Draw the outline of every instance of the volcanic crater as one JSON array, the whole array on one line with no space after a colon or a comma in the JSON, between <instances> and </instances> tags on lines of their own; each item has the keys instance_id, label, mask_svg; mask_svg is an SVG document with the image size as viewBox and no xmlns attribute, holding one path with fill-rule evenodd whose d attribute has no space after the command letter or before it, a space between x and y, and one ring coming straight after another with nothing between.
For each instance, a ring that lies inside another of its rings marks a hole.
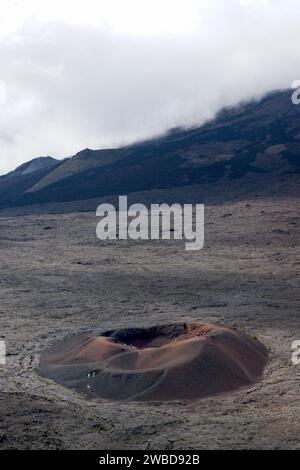
<instances>
[{"instance_id":1,"label":"volcanic crater","mask_svg":"<svg viewBox=\"0 0 300 470\"><path fill-rule=\"evenodd\" d=\"M41 354L39 368L40 374L87 397L117 400L148 401L167 401L202 398L226 392L231 392L252 384L260 379L267 361L268 353L265 347L255 339L239 331L223 326L198 322L163 325L146 328L132 328L107 331L97 334L79 335L58 342Z\"/></svg>"}]
</instances>

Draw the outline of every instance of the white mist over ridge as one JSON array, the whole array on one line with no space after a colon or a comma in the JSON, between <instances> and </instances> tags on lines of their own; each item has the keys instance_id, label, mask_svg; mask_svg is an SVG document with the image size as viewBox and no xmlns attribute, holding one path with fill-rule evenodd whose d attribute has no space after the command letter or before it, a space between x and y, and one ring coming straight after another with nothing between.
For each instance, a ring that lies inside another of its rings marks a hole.
<instances>
[{"instance_id":1,"label":"white mist over ridge","mask_svg":"<svg viewBox=\"0 0 300 470\"><path fill-rule=\"evenodd\" d=\"M297 45L300 41L299 18L300 8L299 1L203 0L151 2L147 0L73 1L44 1L42 10L39 2L28 0L24 9L24 2L16 2L14 10L6 0L2 0L3 15L0 24L6 23L0 37L0 80L4 83L5 96L0 105L0 142L1 146L0 173L4 173L37 156L46 154L58 158L74 154L80 149L114 147L158 135L173 127L200 125L224 106L236 104L242 100L259 97L270 90L289 87L293 81L300 78L300 58Z\"/></svg>"}]
</instances>

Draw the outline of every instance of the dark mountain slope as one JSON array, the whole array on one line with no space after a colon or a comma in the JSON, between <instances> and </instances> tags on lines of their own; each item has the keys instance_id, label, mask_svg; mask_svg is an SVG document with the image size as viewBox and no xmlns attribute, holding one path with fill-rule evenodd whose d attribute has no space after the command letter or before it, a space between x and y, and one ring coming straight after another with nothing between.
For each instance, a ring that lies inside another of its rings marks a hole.
<instances>
[{"instance_id":1,"label":"dark mountain slope","mask_svg":"<svg viewBox=\"0 0 300 470\"><path fill-rule=\"evenodd\" d=\"M0 176L0 200L2 204L12 204L34 184L55 168L61 164L61 162L51 157L39 157L21 165L11 172L6 175Z\"/></svg>"},{"instance_id":2,"label":"dark mountain slope","mask_svg":"<svg viewBox=\"0 0 300 470\"><path fill-rule=\"evenodd\" d=\"M231 109L223 110L214 120L201 127L187 130L177 129L160 138L140 143L118 150L107 150L105 154L106 159L101 161L101 152L88 150L88 158L94 160L91 166L68 176L63 172L57 177L64 165L54 169L56 180L51 180L51 173L38 182L12 202L6 198L0 200L2 206L16 204L20 205L49 202L59 202L76 200L162 188L172 188L187 185L208 183L235 180L249 174L264 174L267 182L270 175L278 174L287 175L300 173L300 107L293 105L291 101L291 90L269 94L259 102L253 102Z\"/></svg>"},{"instance_id":3,"label":"dark mountain slope","mask_svg":"<svg viewBox=\"0 0 300 470\"><path fill-rule=\"evenodd\" d=\"M45 170L52 170L58 163L62 163L57 160L49 156L45 157L39 157L32 160L21 165L11 172L4 176L9 177L22 176L28 174L34 173L38 171Z\"/></svg>"},{"instance_id":4,"label":"dark mountain slope","mask_svg":"<svg viewBox=\"0 0 300 470\"><path fill-rule=\"evenodd\" d=\"M58 167L57 167L43 178L29 190L32 192L43 188L62 179L88 169L95 167L100 167L121 159L128 155L128 151L125 149L118 149L96 150L86 149L79 152L72 158L66 160Z\"/></svg>"}]
</instances>

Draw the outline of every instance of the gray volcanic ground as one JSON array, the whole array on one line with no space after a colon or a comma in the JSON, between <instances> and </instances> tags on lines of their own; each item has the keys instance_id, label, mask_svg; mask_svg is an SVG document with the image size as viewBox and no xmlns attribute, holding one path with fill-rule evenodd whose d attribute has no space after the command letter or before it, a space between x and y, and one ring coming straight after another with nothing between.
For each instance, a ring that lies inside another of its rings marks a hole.
<instances>
[{"instance_id":1,"label":"gray volcanic ground","mask_svg":"<svg viewBox=\"0 0 300 470\"><path fill-rule=\"evenodd\" d=\"M1 293L0 336L5 339L8 351L7 366L1 366L0 385L0 445L2 449L181 449L300 448L300 367L292 365L292 342L300 338L299 305L299 241L299 198L283 196L277 199L270 197L263 200L256 199L206 206L206 247L200 252L186 252L181 241L146 242L118 241L100 242L95 236L96 220L95 213L47 214L30 214L17 217L4 216L0 219ZM240 330L265 345L269 352L269 362L260 381L238 391L194 401L178 400L174 402L118 402L101 399L90 400L38 374L39 353L54 343L71 335L122 328L195 321L225 325Z\"/></svg>"}]
</instances>

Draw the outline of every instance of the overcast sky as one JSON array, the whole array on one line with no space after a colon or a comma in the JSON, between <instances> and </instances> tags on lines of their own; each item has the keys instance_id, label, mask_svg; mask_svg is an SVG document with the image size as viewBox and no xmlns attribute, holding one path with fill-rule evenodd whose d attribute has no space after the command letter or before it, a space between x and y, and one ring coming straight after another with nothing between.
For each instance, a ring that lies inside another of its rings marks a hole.
<instances>
[{"instance_id":1,"label":"overcast sky","mask_svg":"<svg viewBox=\"0 0 300 470\"><path fill-rule=\"evenodd\" d=\"M201 124L223 106L261 95L271 89L289 87L294 80L300 79L300 0L18 0L0 0L0 174L12 169L23 162L42 155L51 155L57 158L69 156L86 147L95 148L113 147L155 135L175 126Z\"/></svg>"}]
</instances>

